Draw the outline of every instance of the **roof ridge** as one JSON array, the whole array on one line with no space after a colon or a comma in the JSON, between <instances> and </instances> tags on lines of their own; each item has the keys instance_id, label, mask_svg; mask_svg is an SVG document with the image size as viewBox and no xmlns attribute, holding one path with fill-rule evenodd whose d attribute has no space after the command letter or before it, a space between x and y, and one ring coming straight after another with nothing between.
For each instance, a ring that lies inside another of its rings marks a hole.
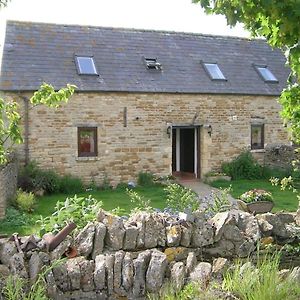
<instances>
[{"instance_id":1,"label":"roof ridge","mask_svg":"<svg viewBox=\"0 0 300 300\"><path fill-rule=\"evenodd\" d=\"M107 30L118 30L122 31L141 32L149 32L167 34L181 35L192 36L199 36L215 38L232 39L240 40L255 41L264 41L265 43L265 39L259 38L253 38L241 37L225 35L217 35L202 33L185 32L181 31L163 30L150 29L128 28L123 27L101 26L91 25L69 24L58 23L38 22L28 21L16 20L7 20L7 24L28 24L42 26L44 25L51 26L76 27L95 28Z\"/></svg>"}]
</instances>

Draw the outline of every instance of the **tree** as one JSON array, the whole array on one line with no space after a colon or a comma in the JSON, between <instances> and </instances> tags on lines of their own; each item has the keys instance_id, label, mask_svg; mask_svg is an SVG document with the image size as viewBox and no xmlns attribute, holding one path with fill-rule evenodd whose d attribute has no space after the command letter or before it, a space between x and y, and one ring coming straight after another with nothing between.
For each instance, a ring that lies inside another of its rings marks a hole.
<instances>
[{"instance_id":1,"label":"tree","mask_svg":"<svg viewBox=\"0 0 300 300\"><path fill-rule=\"evenodd\" d=\"M15 144L19 144L23 142L20 124L21 124L22 117L18 111L18 104L13 101L6 101L0 97L0 165L7 163L9 155L12 151ZM45 105L54 108L58 108L62 103L66 103L73 94L76 87L73 85L68 84L67 86L57 91L54 90L53 86L43 83L38 91L33 94L33 95L29 100L33 107L40 105Z\"/></svg>"},{"instance_id":2,"label":"tree","mask_svg":"<svg viewBox=\"0 0 300 300\"><path fill-rule=\"evenodd\" d=\"M220 14L226 17L228 25L235 26L238 22L243 23L245 28L250 31L254 37L263 36L271 46L279 48L285 52L287 62L291 69L291 73L289 77L287 87L283 90L279 101L282 106L281 116L288 123L292 133L293 139L300 144L300 50L300 0L221 0L191 0L195 3L199 3L205 9L206 13L213 14Z\"/></svg>"},{"instance_id":3,"label":"tree","mask_svg":"<svg viewBox=\"0 0 300 300\"><path fill-rule=\"evenodd\" d=\"M0 0L0 8L7 6L7 3L11 0Z\"/></svg>"}]
</instances>

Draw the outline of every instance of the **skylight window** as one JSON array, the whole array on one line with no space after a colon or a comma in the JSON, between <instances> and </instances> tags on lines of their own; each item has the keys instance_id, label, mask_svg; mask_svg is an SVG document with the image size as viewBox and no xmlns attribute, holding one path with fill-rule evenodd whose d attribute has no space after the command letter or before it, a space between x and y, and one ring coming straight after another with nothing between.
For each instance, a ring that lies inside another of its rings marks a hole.
<instances>
[{"instance_id":1,"label":"skylight window","mask_svg":"<svg viewBox=\"0 0 300 300\"><path fill-rule=\"evenodd\" d=\"M79 74L88 75L98 75L94 62L93 57L77 56L76 57L76 63L78 71Z\"/></svg>"},{"instance_id":2,"label":"skylight window","mask_svg":"<svg viewBox=\"0 0 300 300\"><path fill-rule=\"evenodd\" d=\"M220 69L217 63L202 63L207 73L212 80L226 80L226 79L224 75Z\"/></svg>"},{"instance_id":3,"label":"skylight window","mask_svg":"<svg viewBox=\"0 0 300 300\"><path fill-rule=\"evenodd\" d=\"M144 58L146 66L147 66L147 69L157 70L161 70L162 68L161 64L157 61L157 58Z\"/></svg>"},{"instance_id":4,"label":"skylight window","mask_svg":"<svg viewBox=\"0 0 300 300\"><path fill-rule=\"evenodd\" d=\"M255 66L257 71L258 71L259 74L265 82L272 82L277 83L278 81L276 77L274 75L268 68L267 66Z\"/></svg>"}]
</instances>

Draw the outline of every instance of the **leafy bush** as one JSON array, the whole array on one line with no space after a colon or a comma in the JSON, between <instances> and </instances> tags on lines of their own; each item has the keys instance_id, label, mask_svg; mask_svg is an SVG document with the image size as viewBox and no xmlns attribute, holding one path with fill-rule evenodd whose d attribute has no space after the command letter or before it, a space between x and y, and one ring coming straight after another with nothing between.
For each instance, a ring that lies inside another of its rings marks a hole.
<instances>
[{"instance_id":1,"label":"leafy bush","mask_svg":"<svg viewBox=\"0 0 300 300\"><path fill-rule=\"evenodd\" d=\"M80 178L67 174L69 175L65 175L60 178L60 184L59 191L62 193L68 194L71 193L79 193L83 191L83 184Z\"/></svg>"},{"instance_id":2,"label":"leafy bush","mask_svg":"<svg viewBox=\"0 0 300 300\"><path fill-rule=\"evenodd\" d=\"M242 194L240 197L241 200L247 203L255 202L260 201L273 201L273 198L271 193L261 189L253 189Z\"/></svg>"},{"instance_id":3,"label":"leafy bush","mask_svg":"<svg viewBox=\"0 0 300 300\"><path fill-rule=\"evenodd\" d=\"M68 198L63 202L57 202L55 208L55 212L50 216L43 218L42 216L38 221L41 228L40 232L41 236L47 232L52 232L56 233L62 229L65 225L71 222L75 223L79 229L84 227L88 222L96 219L96 216L103 204L102 202L95 199L90 196L88 197L77 197L76 195L72 198Z\"/></svg>"},{"instance_id":4,"label":"leafy bush","mask_svg":"<svg viewBox=\"0 0 300 300\"><path fill-rule=\"evenodd\" d=\"M259 179L264 178L263 171L263 167L260 166L249 151L245 151L240 154L240 155L230 162L224 163L222 165L222 172L223 172L229 176L234 180L239 179Z\"/></svg>"},{"instance_id":5,"label":"leafy bush","mask_svg":"<svg viewBox=\"0 0 300 300\"><path fill-rule=\"evenodd\" d=\"M200 204L197 194L191 190L178 184L174 183L167 186L164 190L166 191L167 195L166 203L170 208L177 212L194 211L198 209Z\"/></svg>"},{"instance_id":6,"label":"leafy bush","mask_svg":"<svg viewBox=\"0 0 300 300\"><path fill-rule=\"evenodd\" d=\"M150 199L146 199L135 191L134 190L126 189L126 193L127 193L130 199L131 203L133 203L135 207L131 212L132 213L134 213L138 211L144 211L149 212L153 211L153 208L151 206L151 201Z\"/></svg>"},{"instance_id":7,"label":"leafy bush","mask_svg":"<svg viewBox=\"0 0 300 300\"><path fill-rule=\"evenodd\" d=\"M33 212L34 208L35 203L36 205L36 200L34 194L31 192L29 193L22 191L20 188L17 192L16 198L15 201L17 207L22 211L28 212L29 213Z\"/></svg>"},{"instance_id":8,"label":"leafy bush","mask_svg":"<svg viewBox=\"0 0 300 300\"><path fill-rule=\"evenodd\" d=\"M150 186L154 185L154 175L152 173L146 172L140 172L138 175L138 185L143 186Z\"/></svg>"},{"instance_id":9,"label":"leafy bush","mask_svg":"<svg viewBox=\"0 0 300 300\"><path fill-rule=\"evenodd\" d=\"M36 162L31 162L26 166L19 172L18 179L18 186L23 190L29 192L34 192L42 190L49 194L54 193L58 193L60 189L60 176L52 170L43 170L39 168Z\"/></svg>"}]
</instances>

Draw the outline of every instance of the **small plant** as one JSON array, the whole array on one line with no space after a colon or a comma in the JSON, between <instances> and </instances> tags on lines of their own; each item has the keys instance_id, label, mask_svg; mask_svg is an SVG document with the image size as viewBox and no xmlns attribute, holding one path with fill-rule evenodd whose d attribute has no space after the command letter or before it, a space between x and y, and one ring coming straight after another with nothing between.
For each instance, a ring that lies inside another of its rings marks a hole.
<instances>
[{"instance_id":1,"label":"small plant","mask_svg":"<svg viewBox=\"0 0 300 300\"><path fill-rule=\"evenodd\" d=\"M194 211L198 209L200 204L197 194L191 190L178 184L174 183L167 186L164 190L166 191L167 195L166 204L167 202L168 207L177 212L183 212Z\"/></svg>"},{"instance_id":2,"label":"small plant","mask_svg":"<svg viewBox=\"0 0 300 300\"><path fill-rule=\"evenodd\" d=\"M37 276L37 280L31 286L29 290L28 287L30 283L26 280L17 276L10 275L6 280L4 287L2 291L6 300L17 300L21 299L26 300L46 300L50 298L47 295L45 277L53 268L61 264L65 260L57 260L49 266L44 266L41 273Z\"/></svg>"},{"instance_id":3,"label":"small plant","mask_svg":"<svg viewBox=\"0 0 300 300\"><path fill-rule=\"evenodd\" d=\"M280 253L276 253L274 255L264 257L263 259L259 259L256 270L254 267L244 268L242 262L238 262L233 269L230 270L224 275L223 288L228 291L233 292L238 299L249 300L271 300L275 299L282 300L280 299L289 300L298 300L300 296L300 286L291 279L290 278L282 279L279 274Z\"/></svg>"},{"instance_id":4,"label":"small plant","mask_svg":"<svg viewBox=\"0 0 300 300\"><path fill-rule=\"evenodd\" d=\"M6 208L6 212L5 217L4 219L0 220L0 228L6 228L6 229L10 227L19 227L29 225L33 223L33 222L30 216L27 214L18 210L15 208L10 206Z\"/></svg>"},{"instance_id":5,"label":"small plant","mask_svg":"<svg viewBox=\"0 0 300 300\"><path fill-rule=\"evenodd\" d=\"M154 175L152 173L146 172L140 172L138 175L138 182L137 180L138 185L143 186L150 186L154 185Z\"/></svg>"},{"instance_id":6,"label":"small plant","mask_svg":"<svg viewBox=\"0 0 300 300\"><path fill-rule=\"evenodd\" d=\"M271 193L261 189L254 189L243 193L240 197L240 199L246 203L248 203L260 201L273 201L273 198Z\"/></svg>"},{"instance_id":7,"label":"small plant","mask_svg":"<svg viewBox=\"0 0 300 300\"><path fill-rule=\"evenodd\" d=\"M135 191L130 189L126 189L126 192L130 199L131 203L133 203L135 207L131 212L132 213L136 213L134 212L141 211L152 212L153 210L153 208L151 206L151 201L150 199L146 199Z\"/></svg>"},{"instance_id":8,"label":"small plant","mask_svg":"<svg viewBox=\"0 0 300 300\"><path fill-rule=\"evenodd\" d=\"M48 232L52 232L56 233L64 227L67 223L74 222L77 226L78 229L82 228L90 221L95 220L97 214L103 204L102 202L95 199L90 196L88 197L79 197L75 196L71 198L67 198L64 202L57 202L55 208L55 212L50 216L45 218L41 217L38 221L41 228L40 231L40 236Z\"/></svg>"},{"instance_id":9,"label":"small plant","mask_svg":"<svg viewBox=\"0 0 300 300\"><path fill-rule=\"evenodd\" d=\"M60 180L60 186L59 191L62 193L68 194L73 193L79 193L83 191L83 184L80 178L68 174L63 176L62 176Z\"/></svg>"},{"instance_id":10,"label":"small plant","mask_svg":"<svg viewBox=\"0 0 300 300\"><path fill-rule=\"evenodd\" d=\"M34 208L34 206L36 203L36 199L33 193L31 192L29 193L22 191L20 188L17 192L15 202L17 207L22 211L28 212L29 213L33 212Z\"/></svg>"},{"instance_id":11,"label":"small plant","mask_svg":"<svg viewBox=\"0 0 300 300\"><path fill-rule=\"evenodd\" d=\"M232 189L231 185L230 187L224 189L220 189L220 191L214 192L212 193L213 203L213 204L209 206L205 211L211 215L214 215L220 212L229 211L232 205L229 199L229 194Z\"/></svg>"}]
</instances>

